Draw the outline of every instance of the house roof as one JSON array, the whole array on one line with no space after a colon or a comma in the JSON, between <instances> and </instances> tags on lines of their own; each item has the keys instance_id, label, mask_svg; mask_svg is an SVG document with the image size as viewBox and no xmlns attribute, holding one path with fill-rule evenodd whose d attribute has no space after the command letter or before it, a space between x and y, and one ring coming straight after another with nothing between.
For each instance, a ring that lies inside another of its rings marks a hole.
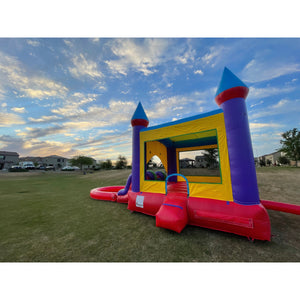
<instances>
[{"instance_id":1,"label":"house roof","mask_svg":"<svg viewBox=\"0 0 300 300\"><path fill-rule=\"evenodd\" d=\"M194 159L186 158L182 158L184 159L180 159L180 161L196 161Z\"/></svg>"},{"instance_id":2,"label":"house roof","mask_svg":"<svg viewBox=\"0 0 300 300\"><path fill-rule=\"evenodd\" d=\"M14 156L18 156L20 155L16 152L2 151L0 151L0 155L7 155Z\"/></svg>"}]
</instances>

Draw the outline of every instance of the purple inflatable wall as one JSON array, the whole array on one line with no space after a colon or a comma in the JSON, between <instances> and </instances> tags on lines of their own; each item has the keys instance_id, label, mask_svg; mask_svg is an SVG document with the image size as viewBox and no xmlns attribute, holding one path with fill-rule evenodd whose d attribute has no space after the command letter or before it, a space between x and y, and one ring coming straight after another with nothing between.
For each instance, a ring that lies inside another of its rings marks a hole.
<instances>
[{"instance_id":1,"label":"purple inflatable wall","mask_svg":"<svg viewBox=\"0 0 300 300\"><path fill-rule=\"evenodd\" d=\"M233 198L236 203L246 205L254 205L260 203L255 166L250 133L247 111L245 100L249 90L247 86L230 71L226 67L224 70L222 79L216 94L216 102L223 110L227 137L228 151L230 164Z\"/></svg>"}]
</instances>

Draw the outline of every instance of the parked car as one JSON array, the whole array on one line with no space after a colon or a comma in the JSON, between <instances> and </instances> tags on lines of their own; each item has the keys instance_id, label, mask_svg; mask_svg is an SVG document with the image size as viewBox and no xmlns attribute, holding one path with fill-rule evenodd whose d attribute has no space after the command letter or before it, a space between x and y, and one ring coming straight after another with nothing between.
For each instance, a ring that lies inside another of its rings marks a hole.
<instances>
[{"instance_id":1,"label":"parked car","mask_svg":"<svg viewBox=\"0 0 300 300\"><path fill-rule=\"evenodd\" d=\"M66 166L61 169L63 171L74 171L75 170L74 167L70 166Z\"/></svg>"},{"instance_id":2,"label":"parked car","mask_svg":"<svg viewBox=\"0 0 300 300\"><path fill-rule=\"evenodd\" d=\"M35 168L34 164L32 163L34 162L27 161L23 161L25 162L20 162L20 166L24 169L30 170L34 170Z\"/></svg>"},{"instance_id":3,"label":"parked car","mask_svg":"<svg viewBox=\"0 0 300 300\"><path fill-rule=\"evenodd\" d=\"M12 166L7 170L10 172L27 172L30 170L28 169L22 168L22 167L18 165L14 165Z\"/></svg>"},{"instance_id":4,"label":"parked car","mask_svg":"<svg viewBox=\"0 0 300 300\"><path fill-rule=\"evenodd\" d=\"M22 169L22 167L18 165L13 165L8 169Z\"/></svg>"},{"instance_id":5,"label":"parked car","mask_svg":"<svg viewBox=\"0 0 300 300\"><path fill-rule=\"evenodd\" d=\"M53 166L47 166L46 169L46 171L52 170L55 171L55 167Z\"/></svg>"}]
</instances>

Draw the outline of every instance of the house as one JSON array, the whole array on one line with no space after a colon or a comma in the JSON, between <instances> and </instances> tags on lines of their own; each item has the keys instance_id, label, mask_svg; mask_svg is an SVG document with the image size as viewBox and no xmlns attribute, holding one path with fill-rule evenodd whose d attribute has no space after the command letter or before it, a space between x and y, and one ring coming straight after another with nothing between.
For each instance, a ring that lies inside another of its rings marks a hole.
<instances>
[{"instance_id":1,"label":"house","mask_svg":"<svg viewBox=\"0 0 300 300\"><path fill-rule=\"evenodd\" d=\"M259 165L259 162L262 161L267 165L268 165L268 161L269 161L271 165L279 165L279 158L281 157L285 157L286 155L284 152L278 151L276 152L275 152L261 156L255 159L256 165ZM291 166L295 166L296 164L296 162L292 160L290 160L290 164ZM298 163L297 161L297 165L299 168L300 164L300 160Z\"/></svg>"},{"instance_id":2,"label":"house","mask_svg":"<svg viewBox=\"0 0 300 300\"><path fill-rule=\"evenodd\" d=\"M198 155L200 156L196 156L195 159L195 167L198 168L204 168L208 167L208 163L206 157L203 155Z\"/></svg>"},{"instance_id":3,"label":"house","mask_svg":"<svg viewBox=\"0 0 300 300\"><path fill-rule=\"evenodd\" d=\"M262 160L266 166L269 161L271 165L278 165L279 163L278 159L281 157L285 156L285 153L280 151L277 151L272 153L260 156L254 160L258 166Z\"/></svg>"},{"instance_id":4,"label":"house","mask_svg":"<svg viewBox=\"0 0 300 300\"><path fill-rule=\"evenodd\" d=\"M279 163L278 159L283 156L285 156L285 153L280 151L276 151L278 152L274 152L270 154L265 155L265 160L267 163L268 159L270 161L272 165L278 165Z\"/></svg>"},{"instance_id":5,"label":"house","mask_svg":"<svg viewBox=\"0 0 300 300\"><path fill-rule=\"evenodd\" d=\"M31 162L36 165L41 165L42 163L42 158L40 157L36 157L28 156L26 157L20 157L19 162L20 160L20 164L22 163Z\"/></svg>"},{"instance_id":6,"label":"house","mask_svg":"<svg viewBox=\"0 0 300 300\"><path fill-rule=\"evenodd\" d=\"M1 151L0 152L0 170L4 169L8 169L13 165L18 165L19 163L19 154L15 152Z\"/></svg>"},{"instance_id":7,"label":"house","mask_svg":"<svg viewBox=\"0 0 300 300\"><path fill-rule=\"evenodd\" d=\"M68 159L61 156L56 155L52 155L50 156L44 157L41 159L42 165L46 167L48 166L52 166L56 169L60 169L68 165Z\"/></svg>"},{"instance_id":8,"label":"house","mask_svg":"<svg viewBox=\"0 0 300 300\"><path fill-rule=\"evenodd\" d=\"M188 158L183 158L185 159L181 159L179 160L180 168L190 168L194 166L194 164L195 160Z\"/></svg>"}]
</instances>

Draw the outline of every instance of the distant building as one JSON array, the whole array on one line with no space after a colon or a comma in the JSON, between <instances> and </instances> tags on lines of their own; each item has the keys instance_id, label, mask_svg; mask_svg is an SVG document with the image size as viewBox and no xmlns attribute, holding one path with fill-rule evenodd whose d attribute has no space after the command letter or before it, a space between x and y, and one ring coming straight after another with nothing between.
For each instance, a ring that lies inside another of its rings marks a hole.
<instances>
[{"instance_id":1,"label":"distant building","mask_svg":"<svg viewBox=\"0 0 300 300\"><path fill-rule=\"evenodd\" d=\"M25 162L31 162L36 165L41 165L42 163L42 158L40 157L35 157L29 156L27 157L20 157L19 162L20 160L20 164Z\"/></svg>"},{"instance_id":2,"label":"distant building","mask_svg":"<svg viewBox=\"0 0 300 300\"><path fill-rule=\"evenodd\" d=\"M52 156L42 157L22 157L21 156L20 161L23 164L27 162L32 162L37 166L41 166L45 167L50 166L54 167L56 169L60 169L68 165L68 159L64 157L55 155L50 155Z\"/></svg>"},{"instance_id":3,"label":"distant building","mask_svg":"<svg viewBox=\"0 0 300 300\"><path fill-rule=\"evenodd\" d=\"M264 165L268 165L268 161L269 161L271 165L278 165L279 163L278 159L283 156L285 156L285 153L281 152L282 151L277 151L272 153L260 156L254 160L258 166L262 161Z\"/></svg>"},{"instance_id":4,"label":"distant building","mask_svg":"<svg viewBox=\"0 0 300 300\"><path fill-rule=\"evenodd\" d=\"M180 159L179 162L180 168L186 168L193 167L194 165L195 160L188 158L182 158L184 159Z\"/></svg>"},{"instance_id":5,"label":"distant building","mask_svg":"<svg viewBox=\"0 0 300 300\"><path fill-rule=\"evenodd\" d=\"M55 155L49 155L51 156L41 157L21 157L19 161L23 164L27 162L33 162L34 165L40 167L52 167L56 170L58 170L70 165L70 159L61 156ZM83 169L92 168L92 167L97 165L96 160L92 158L93 162L92 165L88 166L83 166Z\"/></svg>"},{"instance_id":6,"label":"distant building","mask_svg":"<svg viewBox=\"0 0 300 300\"><path fill-rule=\"evenodd\" d=\"M265 159L265 162L270 161L272 165L273 165L277 164L278 166L279 162L278 159L283 156L285 156L285 153L280 151L276 151L278 152L274 152L270 154L264 155Z\"/></svg>"},{"instance_id":7,"label":"distant building","mask_svg":"<svg viewBox=\"0 0 300 300\"><path fill-rule=\"evenodd\" d=\"M196 156L195 159L195 167L198 168L204 168L208 167L208 163L206 157L203 155L199 155L201 156Z\"/></svg>"},{"instance_id":8,"label":"distant building","mask_svg":"<svg viewBox=\"0 0 300 300\"><path fill-rule=\"evenodd\" d=\"M284 152L278 151L276 152L275 152L261 156L255 159L256 164L259 165L259 162L262 161L267 165L267 162L270 161L271 163L271 165L279 165L279 158L281 157L285 157L286 155ZM291 166L295 166L296 164L296 162L292 160L290 160L290 164ZM297 166L300 166L300 160L297 164Z\"/></svg>"},{"instance_id":9,"label":"distant building","mask_svg":"<svg viewBox=\"0 0 300 300\"><path fill-rule=\"evenodd\" d=\"M18 165L19 163L19 154L15 152L1 151L0 152L0 170L4 169L8 169L12 166L14 165Z\"/></svg>"},{"instance_id":10,"label":"distant building","mask_svg":"<svg viewBox=\"0 0 300 300\"><path fill-rule=\"evenodd\" d=\"M56 169L60 169L68 165L68 159L64 157L55 155L53 155L51 156L43 157L42 160L42 165L46 167L48 166L52 166Z\"/></svg>"}]
</instances>

